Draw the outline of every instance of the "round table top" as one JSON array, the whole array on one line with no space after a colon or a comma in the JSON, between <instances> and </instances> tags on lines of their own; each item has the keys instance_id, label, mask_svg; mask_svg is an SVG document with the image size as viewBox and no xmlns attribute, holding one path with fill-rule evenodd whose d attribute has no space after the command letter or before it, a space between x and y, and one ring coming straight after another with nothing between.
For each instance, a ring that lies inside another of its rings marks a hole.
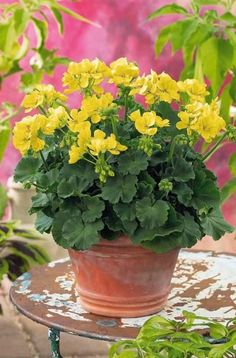
<instances>
[{"instance_id":1,"label":"round table top","mask_svg":"<svg viewBox=\"0 0 236 358\"><path fill-rule=\"evenodd\" d=\"M75 282L69 257L43 266L34 268L17 279L11 289L10 296L13 303L19 311L33 320L46 326L70 333L82 336L110 341L118 340L124 338L134 338L137 334L141 325L150 317L134 318L109 318L88 313L81 307L78 295L75 289ZM193 311L200 315L221 321L236 317L236 276L235 272L236 262L236 256L225 254L216 254L208 252L181 251L172 282L172 287L167 306L158 314L173 319L180 319L182 310Z\"/></svg>"}]
</instances>

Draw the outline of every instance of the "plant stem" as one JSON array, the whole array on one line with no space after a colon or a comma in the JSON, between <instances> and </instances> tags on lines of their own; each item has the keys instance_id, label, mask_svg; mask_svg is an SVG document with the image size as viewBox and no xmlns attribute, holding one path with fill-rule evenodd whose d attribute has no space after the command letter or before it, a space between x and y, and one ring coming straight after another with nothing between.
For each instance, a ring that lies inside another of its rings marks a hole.
<instances>
[{"instance_id":1,"label":"plant stem","mask_svg":"<svg viewBox=\"0 0 236 358\"><path fill-rule=\"evenodd\" d=\"M2 123L6 122L10 120L20 113L21 111L22 113L22 109L21 108L19 109L13 113L10 114L1 120L0 123Z\"/></svg>"},{"instance_id":2,"label":"plant stem","mask_svg":"<svg viewBox=\"0 0 236 358\"><path fill-rule=\"evenodd\" d=\"M111 121L113 133L115 134L116 138L117 139L118 139L117 130L116 126L115 119L114 117L111 117Z\"/></svg>"},{"instance_id":3,"label":"plant stem","mask_svg":"<svg viewBox=\"0 0 236 358\"><path fill-rule=\"evenodd\" d=\"M128 108L128 93L126 93L125 96L125 109L124 120L126 121L127 120Z\"/></svg>"},{"instance_id":4,"label":"plant stem","mask_svg":"<svg viewBox=\"0 0 236 358\"><path fill-rule=\"evenodd\" d=\"M202 159L204 160L202 161L205 161L210 158L213 153L214 155L214 153L218 148L222 142L226 137L228 133L227 131L223 134L222 135L213 147L204 155Z\"/></svg>"},{"instance_id":5,"label":"plant stem","mask_svg":"<svg viewBox=\"0 0 236 358\"><path fill-rule=\"evenodd\" d=\"M49 169L45 159L43 155L42 151L39 151L40 155L45 167L46 171L50 170Z\"/></svg>"},{"instance_id":6,"label":"plant stem","mask_svg":"<svg viewBox=\"0 0 236 358\"><path fill-rule=\"evenodd\" d=\"M39 106L40 111L41 111L46 117L47 113L42 106Z\"/></svg>"}]
</instances>

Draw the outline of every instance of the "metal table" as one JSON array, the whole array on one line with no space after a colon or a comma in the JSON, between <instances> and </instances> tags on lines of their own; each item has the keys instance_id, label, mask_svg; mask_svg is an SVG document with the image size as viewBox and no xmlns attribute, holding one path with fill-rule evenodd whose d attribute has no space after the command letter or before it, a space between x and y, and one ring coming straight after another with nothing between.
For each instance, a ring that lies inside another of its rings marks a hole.
<instances>
[{"instance_id":1,"label":"metal table","mask_svg":"<svg viewBox=\"0 0 236 358\"><path fill-rule=\"evenodd\" d=\"M74 285L74 277L69 259L62 259L43 266L34 268L29 272L24 274L16 280L10 291L10 296L13 303L21 313L33 320L44 325L49 328L49 339L51 343L52 358L62 358L59 345L61 331L80 336L108 341L115 341L126 338L134 338L137 334L141 325L150 317L134 318L108 318L88 313L81 306ZM201 315L221 321L236 316L236 256L224 254L216 254L209 252L181 251L172 282L172 287L167 306L159 314L172 319L180 319L182 310L194 311Z\"/></svg>"}]
</instances>

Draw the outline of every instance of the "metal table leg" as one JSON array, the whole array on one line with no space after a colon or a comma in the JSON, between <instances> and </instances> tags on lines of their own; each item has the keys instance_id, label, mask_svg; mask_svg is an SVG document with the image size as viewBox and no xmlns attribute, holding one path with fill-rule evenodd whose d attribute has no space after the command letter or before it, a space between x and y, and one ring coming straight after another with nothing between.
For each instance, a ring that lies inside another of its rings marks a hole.
<instances>
[{"instance_id":1,"label":"metal table leg","mask_svg":"<svg viewBox=\"0 0 236 358\"><path fill-rule=\"evenodd\" d=\"M49 328L48 333L48 338L51 344L51 358L63 358L60 353L60 331L52 328Z\"/></svg>"}]
</instances>

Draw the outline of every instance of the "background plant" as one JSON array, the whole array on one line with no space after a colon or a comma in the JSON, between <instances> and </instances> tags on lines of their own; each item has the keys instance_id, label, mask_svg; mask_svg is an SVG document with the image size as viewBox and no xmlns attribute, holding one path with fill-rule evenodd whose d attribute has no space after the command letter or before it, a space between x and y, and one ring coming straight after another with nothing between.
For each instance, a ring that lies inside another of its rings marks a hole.
<instances>
[{"instance_id":1,"label":"background plant","mask_svg":"<svg viewBox=\"0 0 236 358\"><path fill-rule=\"evenodd\" d=\"M34 242L41 239L34 231L25 229L19 228L19 223L12 221L8 221L6 222L0 221L0 286L4 275L7 275L10 280L13 281L19 276L23 273L27 271L34 265L39 264L43 264L49 262L49 258L45 251L41 247ZM1 305L0 310L1 312Z\"/></svg>"},{"instance_id":2,"label":"background plant","mask_svg":"<svg viewBox=\"0 0 236 358\"><path fill-rule=\"evenodd\" d=\"M162 28L156 38L155 49L157 56L161 53L165 45L170 42L172 47L173 53L182 49L184 63L184 67L180 79L195 78L201 81L207 81L211 95L209 99L220 94L221 106L220 113L230 125L234 125L234 119L230 115L230 107L236 103L236 18L233 11L235 0L192 0L188 8L175 4L171 4L161 7L150 14L149 19L151 20L163 15L170 14L180 14L181 18L169 25ZM222 201L226 200L236 189L235 169L236 157L234 153L229 160L229 168L233 177L222 189ZM206 9L205 5L215 5L214 9ZM202 150L207 149L203 145Z\"/></svg>"},{"instance_id":3,"label":"background plant","mask_svg":"<svg viewBox=\"0 0 236 358\"><path fill-rule=\"evenodd\" d=\"M48 38L49 20L53 15L58 27L59 34L63 35L64 30L62 14L66 14L78 20L99 26L77 13L62 5L56 0L19 0L12 3L0 3L0 88L5 80L14 74L19 72L20 76L20 86L19 90L28 91L33 88L36 84L41 82L45 74L51 75L58 64L68 64L68 58L57 56L57 49L53 49L49 50L46 43ZM15 104L3 103L0 106L0 161L8 143L10 135L10 120L18 114L19 110ZM29 59L31 71L24 69L21 64L22 60L26 58L31 51L35 54ZM34 32L36 39L36 44L32 40L32 36L29 36L31 26L33 26Z\"/></svg>"},{"instance_id":4,"label":"background plant","mask_svg":"<svg viewBox=\"0 0 236 358\"><path fill-rule=\"evenodd\" d=\"M220 117L217 102L213 101L209 104L204 100L208 93L204 85L195 80L178 83L165 73L158 74L153 71L148 75L139 77L139 66L122 58L112 62L109 67L103 62L98 60L90 61L86 59L78 63L71 63L63 77L66 94L79 92L83 97L80 108L70 108L67 104L68 98L50 85L37 87L25 97L22 104L26 111L37 110L37 114L24 117L14 128L13 144L24 155L15 170L15 180L36 187L37 195L32 198L31 213L37 213L36 228L41 232L52 232L55 241L64 248L87 249L99 241L101 237L111 239L123 234L128 235L134 243L158 252L168 251L177 247L191 247L206 234L211 235L217 241L225 232L233 230L224 220L219 210L220 198L215 176L204 166L204 161L211 153L212 149L203 157L194 150L193 145L199 137L214 144L214 150L229 133L224 120ZM109 82L117 88L115 96L103 90L103 82ZM136 100L136 95L142 96L146 102L144 106ZM172 104L178 105L178 110L172 109Z\"/></svg>"},{"instance_id":5,"label":"background plant","mask_svg":"<svg viewBox=\"0 0 236 358\"><path fill-rule=\"evenodd\" d=\"M178 321L167 319L161 316L155 316L146 321L140 331L136 339L132 340L124 340L114 344L110 349L109 354L109 358L160 358L164 357L179 358L231 358L235 357L236 351L236 328L235 330L236 319L228 320L225 325L205 317L199 316L191 312L183 311L183 319Z\"/></svg>"}]
</instances>

